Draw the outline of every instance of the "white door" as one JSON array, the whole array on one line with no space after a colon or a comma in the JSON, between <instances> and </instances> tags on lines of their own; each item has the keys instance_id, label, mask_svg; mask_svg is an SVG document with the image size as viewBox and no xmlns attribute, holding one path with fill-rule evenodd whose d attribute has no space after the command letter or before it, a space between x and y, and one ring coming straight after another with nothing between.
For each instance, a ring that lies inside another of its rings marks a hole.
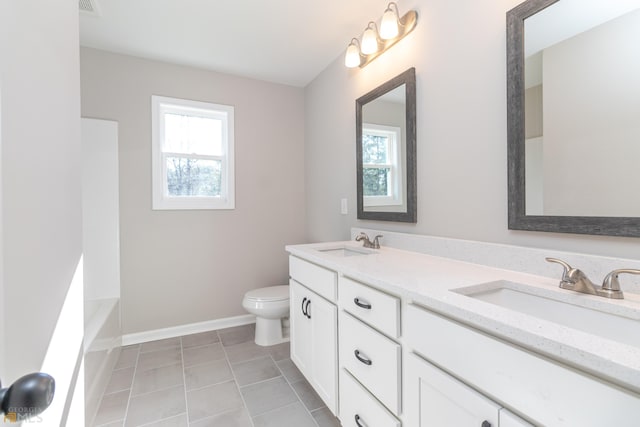
<instances>
[{"instance_id":1,"label":"white door","mask_svg":"<svg viewBox=\"0 0 640 427\"><path fill-rule=\"evenodd\" d=\"M419 427L447 426L466 427L498 427L499 414L500 406L442 371L426 361L410 353L407 358L406 377L406 395L408 425Z\"/></svg>"},{"instance_id":2,"label":"white door","mask_svg":"<svg viewBox=\"0 0 640 427\"><path fill-rule=\"evenodd\" d=\"M72 0L39 3L37 14L28 2L1 1L0 6L0 377L5 388L24 375L43 370L55 378L56 390L51 407L33 419L34 424L45 426L82 425L84 416L75 412L83 409L82 392L74 393L81 373L83 325L81 176L79 51L78 36L78 5ZM22 417L20 411L8 411L0 420L14 421Z\"/></svg>"}]
</instances>

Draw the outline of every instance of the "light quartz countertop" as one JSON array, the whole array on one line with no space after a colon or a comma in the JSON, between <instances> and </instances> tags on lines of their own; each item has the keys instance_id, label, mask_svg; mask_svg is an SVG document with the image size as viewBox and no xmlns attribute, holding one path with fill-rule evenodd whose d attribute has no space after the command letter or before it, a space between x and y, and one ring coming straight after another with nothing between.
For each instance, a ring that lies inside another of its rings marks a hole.
<instances>
[{"instance_id":1,"label":"light quartz countertop","mask_svg":"<svg viewBox=\"0 0 640 427\"><path fill-rule=\"evenodd\" d=\"M545 296L552 292L555 299L634 319L640 326L640 295L626 294L624 300L615 300L563 290L558 287L559 278L544 277L386 247L377 250L365 249L358 242L346 241L286 246L286 250L292 255L335 271L345 276L368 284L381 290L400 296L403 300L429 309L519 346L622 386L636 393L640 393L640 347L625 344L593 334L568 327L463 295L451 290L485 284L489 288L491 282L506 281L527 285L528 292ZM338 256L331 252L322 252L333 248L349 248L370 253L366 255Z\"/></svg>"}]
</instances>

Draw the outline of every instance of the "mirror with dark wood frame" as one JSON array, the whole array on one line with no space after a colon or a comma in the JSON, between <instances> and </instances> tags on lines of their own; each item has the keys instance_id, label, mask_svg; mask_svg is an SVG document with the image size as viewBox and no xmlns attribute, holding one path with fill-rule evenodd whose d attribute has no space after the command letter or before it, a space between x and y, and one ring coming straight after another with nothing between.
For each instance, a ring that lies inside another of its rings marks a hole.
<instances>
[{"instance_id":1,"label":"mirror with dark wood frame","mask_svg":"<svg viewBox=\"0 0 640 427\"><path fill-rule=\"evenodd\" d=\"M417 219L416 168L416 87L415 68L411 68L369 92L356 100L357 207L357 219L406 222L415 223Z\"/></svg>"},{"instance_id":2,"label":"mirror with dark wood frame","mask_svg":"<svg viewBox=\"0 0 640 427\"><path fill-rule=\"evenodd\" d=\"M519 230L640 237L640 198L637 193L640 182L640 125L640 58L637 54L637 42L640 38L640 9L633 1L613 2L606 0L587 2L575 0L527 0L507 13L508 191L509 229Z\"/></svg>"}]
</instances>

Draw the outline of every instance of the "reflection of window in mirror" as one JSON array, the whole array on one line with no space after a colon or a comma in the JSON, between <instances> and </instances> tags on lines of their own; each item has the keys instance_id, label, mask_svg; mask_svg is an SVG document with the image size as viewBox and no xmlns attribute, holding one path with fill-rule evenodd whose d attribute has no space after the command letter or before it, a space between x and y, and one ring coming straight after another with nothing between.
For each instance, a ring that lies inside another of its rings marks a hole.
<instances>
[{"instance_id":1,"label":"reflection of window in mirror","mask_svg":"<svg viewBox=\"0 0 640 427\"><path fill-rule=\"evenodd\" d=\"M397 127L364 123L362 133L363 191L363 206L389 206L402 205L402 168L399 159L399 145L401 141L401 129Z\"/></svg>"}]
</instances>

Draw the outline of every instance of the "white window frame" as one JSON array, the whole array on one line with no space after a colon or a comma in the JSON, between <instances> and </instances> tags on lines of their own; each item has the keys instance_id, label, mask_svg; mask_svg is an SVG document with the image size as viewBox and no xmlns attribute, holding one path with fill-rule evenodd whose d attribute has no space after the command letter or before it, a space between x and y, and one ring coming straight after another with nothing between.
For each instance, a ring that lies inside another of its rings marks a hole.
<instances>
[{"instance_id":1,"label":"white window frame","mask_svg":"<svg viewBox=\"0 0 640 427\"><path fill-rule=\"evenodd\" d=\"M152 210L159 210L231 209L235 209L234 141L234 107L226 105L158 96L152 95ZM214 118L222 121L222 156L216 156L163 152L164 130L164 116L167 112L200 117ZM168 192L166 162L166 157L174 155L198 159L221 160L221 196L169 196Z\"/></svg>"},{"instance_id":2,"label":"white window frame","mask_svg":"<svg viewBox=\"0 0 640 427\"><path fill-rule=\"evenodd\" d=\"M401 128L399 127L365 123L363 126L363 135L373 135L387 137L389 142L388 153L388 163L384 164L363 163L363 169L368 168L388 168L391 170L390 175L390 180L388 188L391 192L386 196L363 196L363 204L365 207L378 206L397 206L403 204L402 177L402 166L399 154L401 141Z\"/></svg>"}]
</instances>

